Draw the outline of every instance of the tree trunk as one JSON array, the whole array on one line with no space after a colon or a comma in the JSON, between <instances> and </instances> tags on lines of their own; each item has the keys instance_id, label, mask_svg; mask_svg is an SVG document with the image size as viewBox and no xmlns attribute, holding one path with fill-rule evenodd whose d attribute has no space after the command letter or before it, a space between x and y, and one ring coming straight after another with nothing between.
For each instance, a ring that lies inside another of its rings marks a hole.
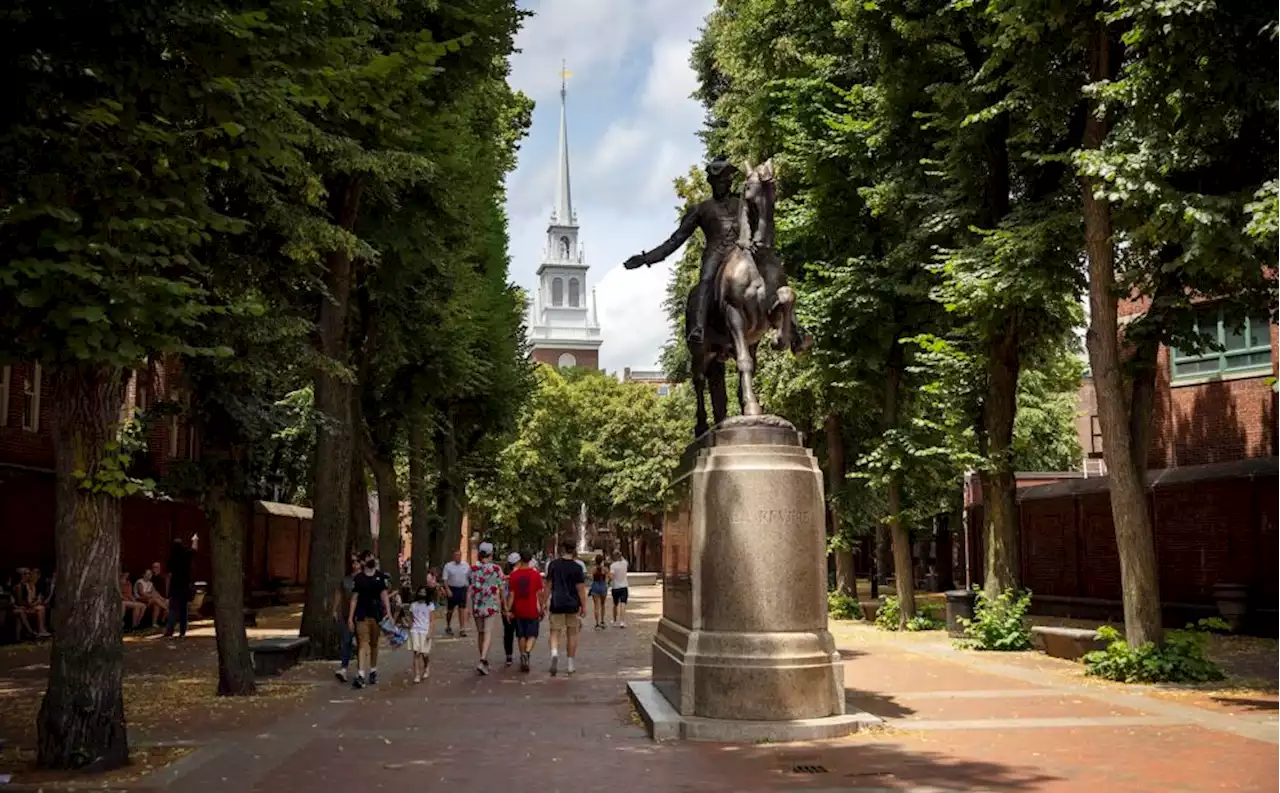
<instances>
[{"instance_id":1,"label":"tree trunk","mask_svg":"<svg viewBox=\"0 0 1280 793\"><path fill-rule=\"evenodd\" d=\"M1089 273L1090 323L1086 336L1097 399L1120 564L1126 639L1133 648L1147 642L1162 643L1163 635L1154 537L1146 500L1145 481L1134 461L1139 452L1134 447L1122 372L1114 265L1115 254L1110 206L1094 194L1100 186L1094 177L1081 176L1081 183ZM1120 64L1117 48L1105 23L1096 21L1089 48L1089 77L1092 82L1114 78ZM1086 121L1084 147L1089 150L1100 150L1108 133L1109 124L1094 102Z\"/></svg>"},{"instance_id":2,"label":"tree trunk","mask_svg":"<svg viewBox=\"0 0 1280 793\"><path fill-rule=\"evenodd\" d=\"M1019 530L1016 501L1016 484L1012 453L1013 430L1016 412L1016 397L1020 366L1017 320L1009 316L1003 328L992 333L987 366L987 382L983 414L989 469L980 474L983 490L985 531L986 535L985 590L987 596L993 598L1006 589L1017 589L1020 585Z\"/></svg>"},{"instance_id":3,"label":"tree trunk","mask_svg":"<svg viewBox=\"0 0 1280 793\"><path fill-rule=\"evenodd\" d=\"M891 541L894 575L900 606L899 628L905 628L906 623L916 615L911 542L909 533L901 521L901 476L897 472L890 475L888 486L888 530ZM903 355L901 346L896 340L891 347L885 380L884 397L884 425L886 430L896 428L898 421Z\"/></svg>"},{"instance_id":4,"label":"tree trunk","mask_svg":"<svg viewBox=\"0 0 1280 793\"><path fill-rule=\"evenodd\" d=\"M374 519L369 513L369 481L365 477L365 451L360 442L360 436L356 435L351 438L351 505L351 519L348 523L347 532L351 539L349 546L362 550L374 550ZM379 553L379 559L385 571L394 579L398 574L396 559L389 566Z\"/></svg>"},{"instance_id":5,"label":"tree trunk","mask_svg":"<svg viewBox=\"0 0 1280 793\"><path fill-rule=\"evenodd\" d=\"M127 764L129 757L122 687L123 668L121 602L119 585L121 509L119 498L81 486L83 479L93 483L101 472L105 444L116 440L123 394L122 372L116 368L83 364L60 367L54 373L52 388L52 429L56 475L55 542L58 605L47 689L38 714L38 763L41 768L106 770Z\"/></svg>"},{"instance_id":6,"label":"tree trunk","mask_svg":"<svg viewBox=\"0 0 1280 793\"><path fill-rule=\"evenodd\" d=\"M841 537L841 526L838 507L847 474L841 417L833 411L826 418L824 426L826 434L828 498L830 505L830 530L834 545L836 580L835 585L836 591L852 596L856 596L856 581L854 573L853 552L847 544L847 538Z\"/></svg>"},{"instance_id":7,"label":"tree trunk","mask_svg":"<svg viewBox=\"0 0 1280 793\"><path fill-rule=\"evenodd\" d=\"M366 455L363 438L363 420L357 388L348 389L352 395L351 418L353 430L351 437L351 462L350 477L351 485L349 503L348 547L363 550L373 550L374 546L365 463ZM393 576L392 585L398 572L394 563L389 566L380 558L383 570Z\"/></svg>"},{"instance_id":8,"label":"tree trunk","mask_svg":"<svg viewBox=\"0 0 1280 793\"><path fill-rule=\"evenodd\" d=\"M313 520L310 544L307 594L300 633L310 639L309 649L314 658L337 658L340 650L340 631L333 614L338 585L346 571L346 531L349 519L352 427L350 387L328 370L317 370L315 384L315 409L331 421L318 427L313 470ZM319 322L320 350L328 358L344 366L349 359L348 323L354 278L353 263L345 251L329 253L326 286L329 296L321 302ZM347 176L332 191L331 210L339 225L347 229L354 227L361 194L361 181Z\"/></svg>"},{"instance_id":9,"label":"tree trunk","mask_svg":"<svg viewBox=\"0 0 1280 793\"><path fill-rule=\"evenodd\" d=\"M438 474L436 482L436 513L440 518L438 535L433 550L439 559L451 556L460 542L462 519L461 501L462 493L459 480L457 439L451 421L446 417L436 429L436 449L438 457Z\"/></svg>"},{"instance_id":10,"label":"tree trunk","mask_svg":"<svg viewBox=\"0 0 1280 793\"><path fill-rule=\"evenodd\" d=\"M205 512L210 524L210 550L212 566L212 588L217 656L219 673L218 694L224 696L254 695L256 688L254 670L244 622L244 555L249 523L247 505L229 497L223 488L212 488L206 496Z\"/></svg>"},{"instance_id":11,"label":"tree trunk","mask_svg":"<svg viewBox=\"0 0 1280 793\"><path fill-rule=\"evenodd\" d=\"M370 461L377 488L379 511L378 555L382 568L393 575L393 581L398 582L399 572L399 558L401 543L399 505L400 498L394 465L391 459L373 456Z\"/></svg>"},{"instance_id":12,"label":"tree trunk","mask_svg":"<svg viewBox=\"0 0 1280 793\"><path fill-rule=\"evenodd\" d=\"M411 421L409 433L409 494L411 505L411 581L415 589L425 583L429 560L432 554L432 528L433 522L425 478L426 437L421 418ZM443 565L448 559L436 554L435 559L436 565Z\"/></svg>"}]
</instances>

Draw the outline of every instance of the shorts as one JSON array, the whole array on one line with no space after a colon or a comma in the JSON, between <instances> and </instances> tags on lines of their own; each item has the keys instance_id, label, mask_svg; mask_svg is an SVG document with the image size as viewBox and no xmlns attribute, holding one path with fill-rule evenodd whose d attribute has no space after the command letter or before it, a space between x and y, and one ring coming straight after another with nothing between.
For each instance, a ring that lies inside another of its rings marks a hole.
<instances>
[{"instance_id":1,"label":"shorts","mask_svg":"<svg viewBox=\"0 0 1280 793\"><path fill-rule=\"evenodd\" d=\"M473 616L473 619L477 632L482 633L486 632L488 630L488 626L494 615L482 615L480 616Z\"/></svg>"},{"instance_id":2,"label":"shorts","mask_svg":"<svg viewBox=\"0 0 1280 793\"><path fill-rule=\"evenodd\" d=\"M516 618L514 621L515 635L519 638L537 638L539 635L540 620L536 619Z\"/></svg>"},{"instance_id":3,"label":"shorts","mask_svg":"<svg viewBox=\"0 0 1280 793\"><path fill-rule=\"evenodd\" d=\"M409 639L409 645L411 652L416 654L429 655L432 647L432 638L428 632L410 632Z\"/></svg>"},{"instance_id":4,"label":"shorts","mask_svg":"<svg viewBox=\"0 0 1280 793\"><path fill-rule=\"evenodd\" d=\"M571 633L575 633L581 630L581 618L577 612L566 614L552 613L550 616L550 629L553 631L565 630Z\"/></svg>"},{"instance_id":5,"label":"shorts","mask_svg":"<svg viewBox=\"0 0 1280 793\"><path fill-rule=\"evenodd\" d=\"M450 596L448 600L448 605L449 609L462 608L466 608L468 597L468 587L454 587L450 586Z\"/></svg>"},{"instance_id":6,"label":"shorts","mask_svg":"<svg viewBox=\"0 0 1280 793\"><path fill-rule=\"evenodd\" d=\"M612 589L612 599L615 604L626 604L628 601L629 589L626 587Z\"/></svg>"},{"instance_id":7,"label":"shorts","mask_svg":"<svg viewBox=\"0 0 1280 793\"><path fill-rule=\"evenodd\" d=\"M604 597L608 588L604 581L595 581L591 585L589 594L594 597Z\"/></svg>"}]
</instances>

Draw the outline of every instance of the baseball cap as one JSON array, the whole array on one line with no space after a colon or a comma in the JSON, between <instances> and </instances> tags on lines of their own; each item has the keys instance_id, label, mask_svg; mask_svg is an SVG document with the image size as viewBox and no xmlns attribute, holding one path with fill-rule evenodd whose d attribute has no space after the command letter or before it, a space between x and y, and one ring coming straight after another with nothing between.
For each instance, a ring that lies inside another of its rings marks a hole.
<instances>
[{"instance_id":1,"label":"baseball cap","mask_svg":"<svg viewBox=\"0 0 1280 793\"><path fill-rule=\"evenodd\" d=\"M485 556L490 556L493 554L494 546L489 542L481 542L477 549L479 554Z\"/></svg>"},{"instance_id":2,"label":"baseball cap","mask_svg":"<svg viewBox=\"0 0 1280 793\"><path fill-rule=\"evenodd\" d=\"M519 552L514 552L514 551L509 554L507 558L507 562L514 565L521 561L521 556Z\"/></svg>"}]
</instances>

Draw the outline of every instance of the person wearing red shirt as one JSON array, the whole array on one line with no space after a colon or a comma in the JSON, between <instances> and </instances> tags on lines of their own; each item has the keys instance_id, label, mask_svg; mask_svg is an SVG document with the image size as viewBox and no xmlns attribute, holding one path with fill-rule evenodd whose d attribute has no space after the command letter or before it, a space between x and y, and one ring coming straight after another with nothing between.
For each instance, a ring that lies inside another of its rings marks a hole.
<instances>
[{"instance_id":1,"label":"person wearing red shirt","mask_svg":"<svg viewBox=\"0 0 1280 793\"><path fill-rule=\"evenodd\" d=\"M539 633L539 625L544 613L541 603L540 594L544 588L542 578L537 570L530 567L532 555L528 550L520 552L520 561L509 577L507 608L513 619L520 652L520 667L522 672L529 672L531 655Z\"/></svg>"}]
</instances>

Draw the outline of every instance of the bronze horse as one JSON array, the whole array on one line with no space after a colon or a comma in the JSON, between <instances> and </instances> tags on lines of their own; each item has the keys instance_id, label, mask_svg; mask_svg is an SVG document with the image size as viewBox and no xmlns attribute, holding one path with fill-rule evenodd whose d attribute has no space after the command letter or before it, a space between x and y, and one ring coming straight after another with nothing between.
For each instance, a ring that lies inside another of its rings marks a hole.
<instances>
[{"instance_id":1,"label":"bronze horse","mask_svg":"<svg viewBox=\"0 0 1280 793\"><path fill-rule=\"evenodd\" d=\"M735 359L739 375L739 403L743 416L761 415L764 411L755 395L753 380L759 341L770 328L778 330L774 348L800 353L811 345L813 339L799 329L794 319L795 292L786 284L785 272L773 248L776 182L771 159L758 166L747 166L740 211L739 238L735 248L726 255L714 284L716 292L703 343L689 345L691 372L697 398L696 437L708 432L705 393L709 384L714 422L719 423L727 417L724 360ZM693 312L699 286L695 286L686 303L686 338L693 324Z\"/></svg>"}]
</instances>

